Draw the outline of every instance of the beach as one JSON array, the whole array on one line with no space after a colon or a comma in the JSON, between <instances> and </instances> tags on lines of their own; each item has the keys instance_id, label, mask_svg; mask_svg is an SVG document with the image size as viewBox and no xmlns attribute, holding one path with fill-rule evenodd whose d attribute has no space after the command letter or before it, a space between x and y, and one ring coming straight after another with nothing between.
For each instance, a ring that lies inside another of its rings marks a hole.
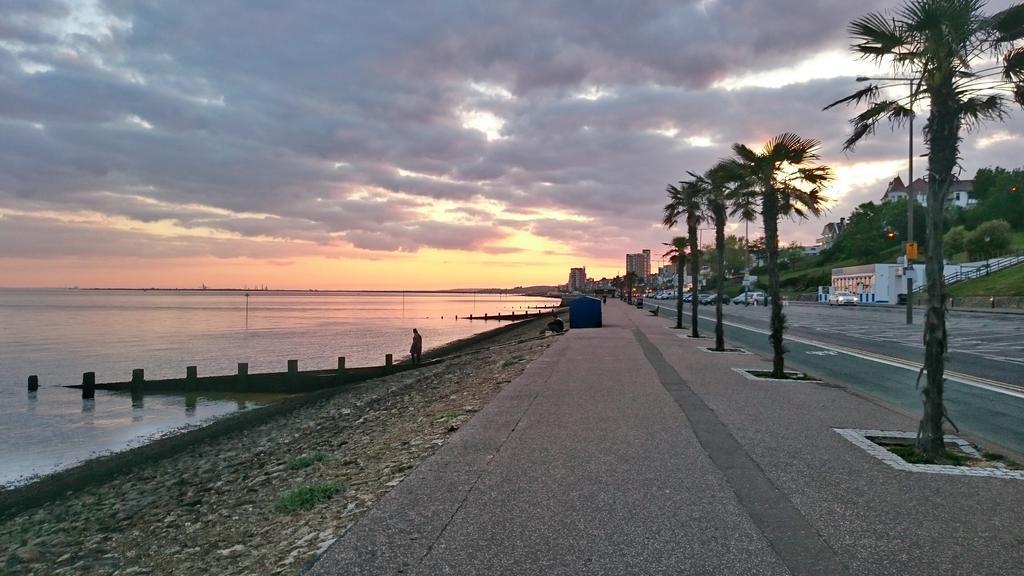
<instances>
[{"instance_id":1,"label":"beach","mask_svg":"<svg viewBox=\"0 0 1024 576\"><path fill-rule=\"evenodd\" d=\"M322 399L266 422L195 446L184 453L146 465L104 483L59 498L5 520L0 525L0 564L7 572L32 575L92 575L293 574L308 564L424 459L428 457L550 344L555 336L539 337L544 321L533 321L507 328L464 349L441 364L345 387ZM282 497L291 490L311 485L335 486L337 493L309 509L290 511L282 506Z\"/></svg>"}]
</instances>

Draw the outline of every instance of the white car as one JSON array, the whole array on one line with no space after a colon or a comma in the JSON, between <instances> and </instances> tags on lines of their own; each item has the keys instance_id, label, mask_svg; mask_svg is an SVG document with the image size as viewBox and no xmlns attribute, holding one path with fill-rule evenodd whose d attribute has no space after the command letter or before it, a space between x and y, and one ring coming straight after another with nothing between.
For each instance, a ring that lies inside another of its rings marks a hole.
<instances>
[{"instance_id":1,"label":"white car","mask_svg":"<svg viewBox=\"0 0 1024 576\"><path fill-rule=\"evenodd\" d=\"M749 306L751 305L758 306L765 306L767 303L767 298L764 292L746 292L740 294L732 300L733 304L741 304Z\"/></svg>"},{"instance_id":2,"label":"white car","mask_svg":"<svg viewBox=\"0 0 1024 576\"><path fill-rule=\"evenodd\" d=\"M850 292L842 291L832 293L828 297L828 304L831 306L835 305L839 306L848 305L858 305L858 297Z\"/></svg>"}]
</instances>

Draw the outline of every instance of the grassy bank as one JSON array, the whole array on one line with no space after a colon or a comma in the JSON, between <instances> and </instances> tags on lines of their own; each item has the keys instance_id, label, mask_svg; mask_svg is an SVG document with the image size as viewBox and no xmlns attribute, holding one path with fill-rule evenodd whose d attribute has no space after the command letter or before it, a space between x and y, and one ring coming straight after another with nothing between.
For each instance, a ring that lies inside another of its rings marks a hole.
<instances>
[{"instance_id":1,"label":"grassy bank","mask_svg":"<svg viewBox=\"0 0 1024 576\"><path fill-rule=\"evenodd\" d=\"M109 574L294 574L442 444L550 344L552 338L535 339L543 322L533 321L472 342L442 364L362 383L256 425L198 444L178 454L147 465L141 465L91 487L53 499L40 506L5 519L0 528L0 573L78 575Z\"/></svg>"},{"instance_id":2,"label":"grassy bank","mask_svg":"<svg viewBox=\"0 0 1024 576\"><path fill-rule=\"evenodd\" d=\"M948 291L951 296L958 297L976 296L980 297L995 296L1013 296L1020 297L1024 296L1024 265L1018 265L975 279L962 282L949 287Z\"/></svg>"}]
</instances>

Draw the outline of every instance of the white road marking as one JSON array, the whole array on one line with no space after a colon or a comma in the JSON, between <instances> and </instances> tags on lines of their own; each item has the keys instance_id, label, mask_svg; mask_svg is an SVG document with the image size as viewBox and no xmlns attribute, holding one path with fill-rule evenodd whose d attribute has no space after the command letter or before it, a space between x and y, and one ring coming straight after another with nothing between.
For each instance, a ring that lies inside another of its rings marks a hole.
<instances>
[{"instance_id":1,"label":"white road marking","mask_svg":"<svg viewBox=\"0 0 1024 576\"><path fill-rule=\"evenodd\" d=\"M897 358L844 347L785 334L784 339L880 363L908 370L919 373L923 366L922 364ZM946 370L944 374L945 378L962 384L1000 393L1014 397L1024 399L1024 386L1016 385ZM770 331L765 330L743 324L723 320L722 324L770 336ZM714 322L715 318L704 316L698 314L699 318ZM674 312L675 308L665 307Z\"/></svg>"}]
</instances>

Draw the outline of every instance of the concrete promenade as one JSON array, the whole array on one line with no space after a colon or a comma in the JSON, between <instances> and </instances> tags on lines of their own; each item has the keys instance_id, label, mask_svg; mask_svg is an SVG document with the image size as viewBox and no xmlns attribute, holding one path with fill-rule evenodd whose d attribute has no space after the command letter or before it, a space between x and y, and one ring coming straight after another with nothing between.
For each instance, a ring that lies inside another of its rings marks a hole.
<instances>
[{"instance_id":1,"label":"concrete promenade","mask_svg":"<svg viewBox=\"0 0 1024 576\"><path fill-rule=\"evenodd\" d=\"M613 300L607 303L603 329L569 331L432 456L417 468L322 556L309 574L495 574L720 574L724 575L935 574L1024 574L1024 480L914 473L890 468L835 432L833 428L915 431L916 419L833 384L754 382L735 372L734 367L767 367L771 364L756 355L714 354L698 350L710 341L686 339L667 321Z\"/></svg>"}]
</instances>

